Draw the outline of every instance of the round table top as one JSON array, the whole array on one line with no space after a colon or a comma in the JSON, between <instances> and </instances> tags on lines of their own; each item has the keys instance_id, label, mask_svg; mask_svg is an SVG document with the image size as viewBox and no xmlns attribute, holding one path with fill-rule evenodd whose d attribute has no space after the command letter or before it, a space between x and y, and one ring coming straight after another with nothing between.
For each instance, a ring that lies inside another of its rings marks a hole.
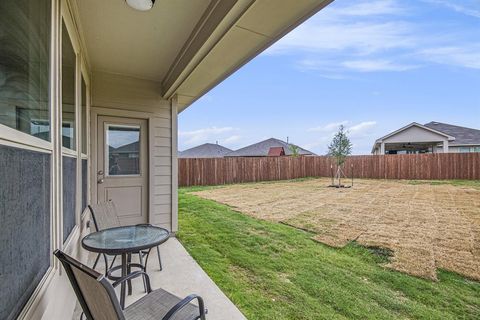
<instances>
[{"instance_id":1,"label":"round table top","mask_svg":"<svg viewBox=\"0 0 480 320\"><path fill-rule=\"evenodd\" d=\"M82 239L82 247L89 251L100 253L113 254L135 253L136 252L154 247L166 241L169 237L169 231L163 228L149 225L133 225L131 226L125 226L106 229L89 234Z\"/></svg>"}]
</instances>

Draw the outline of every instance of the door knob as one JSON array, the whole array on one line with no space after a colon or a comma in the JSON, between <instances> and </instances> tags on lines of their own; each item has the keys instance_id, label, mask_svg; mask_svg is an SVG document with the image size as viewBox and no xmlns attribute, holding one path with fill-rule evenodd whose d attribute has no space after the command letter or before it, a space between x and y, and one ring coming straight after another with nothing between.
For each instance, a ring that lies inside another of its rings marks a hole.
<instances>
[{"instance_id":1,"label":"door knob","mask_svg":"<svg viewBox=\"0 0 480 320\"><path fill-rule=\"evenodd\" d=\"M105 173L101 170L100 170L96 173L99 175L103 175Z\"/></svg>"},{"instance_id":2,"label":"door knob","mask_svg":"<svg viewBox=\"0 0 480 320\"><path fill-rule=\"evenodd\" d=\"M100 179L99 180L98 178L97 183L100 184L104 183L104 179L102 178Z\"/></svg>"}]
</instances>

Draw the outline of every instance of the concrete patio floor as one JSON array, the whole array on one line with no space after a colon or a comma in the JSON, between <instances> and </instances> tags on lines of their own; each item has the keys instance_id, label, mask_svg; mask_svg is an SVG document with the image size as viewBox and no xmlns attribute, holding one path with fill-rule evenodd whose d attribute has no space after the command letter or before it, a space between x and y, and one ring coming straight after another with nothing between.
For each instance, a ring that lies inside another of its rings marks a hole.
<instances>
[{"instance_id":1,"label":"concrete patio floor","mask_svg":"<svg viewBox=\"0 0 480 320\"><path fill-rule=\"evenodd\" d=\"M159 268L156 250L152 250L151 255L149 259L147 271L150 277L152 289L162 288L182 298L192 293L200 295L204 299L207 310L208 308L207 320L242 320L246 318L209 277L205 272L189 254L178 240L174 236L165 243L160 246L163 268L162 272ZM126 302L127 306L139 299L144 295L142 279L138 278L132 281L133 291L131 296L127 295ZM81 312L78 302L77 306L73 319L78 320ZM101 259L99 263L98 271L104 272L104 265ZM93 264L95 255L91 254L89 258L89 265Z\"/></svg>"}]
</instances>

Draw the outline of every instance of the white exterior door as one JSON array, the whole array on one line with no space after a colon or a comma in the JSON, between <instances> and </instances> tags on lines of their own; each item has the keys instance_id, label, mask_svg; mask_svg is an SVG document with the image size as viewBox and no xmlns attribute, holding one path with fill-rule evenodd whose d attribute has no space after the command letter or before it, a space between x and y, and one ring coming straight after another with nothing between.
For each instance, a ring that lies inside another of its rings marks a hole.
<instances>
[{"instance_id":1,"label":"white exterior door","mask_svg":"<svg viewBox=\"0 0 480 320\"><path fill-rule=\"evenodd\" d=\"M103 202L111 200L115 203L122 225L128 225L148 222L148 179L147 120L127 118L104 116L98 116L97 135L98 139L97 148L97 202Z\"/></svg>"}]
</instances>

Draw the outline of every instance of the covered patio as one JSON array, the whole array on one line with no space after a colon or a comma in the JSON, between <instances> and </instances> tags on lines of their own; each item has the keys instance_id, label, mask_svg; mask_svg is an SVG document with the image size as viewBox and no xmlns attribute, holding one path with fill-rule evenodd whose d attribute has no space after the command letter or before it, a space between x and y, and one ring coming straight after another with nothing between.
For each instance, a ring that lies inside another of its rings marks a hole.
<instances>
[{"instance_id":1,"label":"covered patio","mask_svg":"<svg viewBox=\"0 0 480 320\"><path fill-rule=\"evenodd\" d=\"M224 319L241 320L246 318L229 299L208 276L205 272L189 254L178 240L173 237L168 240L162 247L162 255L167 259L163 259L163 270L160 271L156 262L149 264L147 272L150 276L151 284L153 288L162 288L180 297L184 297L194 292L204 298L208 303L207 307L208 311L207 317L211 320L220 320ZM133 281L133 291L132 295L127 296L126 304L127 306L141 298L145 293L141 279L138 278ZM79 319L82 311L80 306L77 302L73 319ZM89 265L93 265L95 255L91 254L88 260ZM156 261L156 252L152 252L151 260ZM100 265L96 270L103 272L103 265Z\"/></svg>"}]
</instances>

